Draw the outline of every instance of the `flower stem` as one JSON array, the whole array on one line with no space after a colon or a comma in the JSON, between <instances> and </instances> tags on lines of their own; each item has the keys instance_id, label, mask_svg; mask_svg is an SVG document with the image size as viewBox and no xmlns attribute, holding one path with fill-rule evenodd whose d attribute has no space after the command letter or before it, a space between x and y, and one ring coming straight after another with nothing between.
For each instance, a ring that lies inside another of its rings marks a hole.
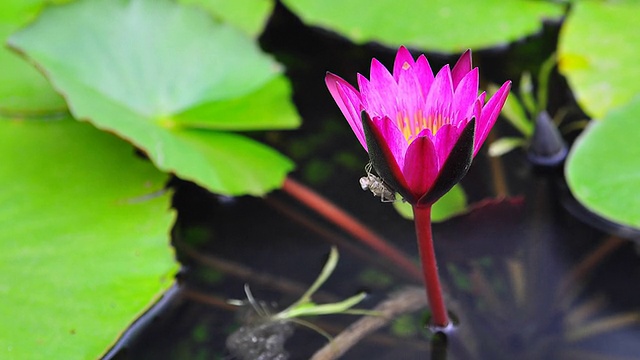
<instances>
[{"instance_id":1,"label":"flower stem","mask_svg":"<svg viewBox=\"0 0 640 360\"><path fill-rule=\"evenodd\" d=\"M351 215L331 202L309 188L289 177L287 177L281 189L322 216L352 235L359 240L392 261L398 266L417 279L421 277L419 268L409 258L383 238L375 233L357 220Z\"/></svg>"},{"instance_id":2,"label":"flower stem","mask_svg":"<svg viewBox=\"0 0 640 360\"><path fill-rule=\"evenodd\" d=\"M449 324L449 320L443 298L438 272L433 243L431 225L431 206L413 206L414 218L419 250L423 271L424 280L429 304L432 312L432 325L439 327L445 327Z\"/></svg>"}]
</instances>

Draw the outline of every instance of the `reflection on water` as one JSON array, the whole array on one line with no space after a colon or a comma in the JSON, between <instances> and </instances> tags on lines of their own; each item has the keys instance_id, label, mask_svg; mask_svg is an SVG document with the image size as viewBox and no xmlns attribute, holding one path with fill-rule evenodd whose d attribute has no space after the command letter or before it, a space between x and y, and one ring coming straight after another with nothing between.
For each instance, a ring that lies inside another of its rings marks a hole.
<instances>
[{"instance_id":1,"label":"reflection on water","mask_svg":"<svg viewBox=\"0 0 640 360\"><path fill-rule=\"evenodd\" d=\"M344 355L345 359L397 359L399 353L405 359L634 359L640 352L640 287L640 262L632 242L595 229L572 216L560 203L563 196L562 179L552 172L539 174L530 170L515 187L522 194L499 200L486 200L473 204L469 213L434 226L434 236L441 274L448 295L447 302L459 321L455 330L434 340L424 327L425 311L413 311L410 316L398 316L380 330L358 339ZM200 203L192 215L185 209L176 240L181 260L186 266L182 276L182 295L175 298L175 305L156 320L116 358L145 359L236 358L226 350L225 341L243 325L225 301L231 298L243 298L244 283L250 284L257 298L283 306L295 299L312 283L322 265L330 243L340 238L349 246L341 246L341 260L336 271L316 297L317 302L332 301L350 296L364 289L371 293L362 306L372 308L382 303L395 291L413 283L407 278L388 271L389 263L283 194L272 194L279 201L277 210L262 199L242 198L235 201L221 201L189 184L180 184L175 205ZM378 231L408 254L416 254L413 225L396 214L393 209L358 191L341 190L333 194L334 200ZM308 359L327 342L323 336L295 325L295 332L284 346L291 359ZM335 337L359 318L345 316L308 319ZM357 185L358 173L347 176Z\"/></svg>"},{"instance_id":2,"label":"reflection on water","mask_svg":"<svg viewBox=\"0 0 640 360\"><path fill-rule=\"evenodd\" d=\"M620 228L586 214L568 195L560 169L542 171L529 165L525 152L514 152L499 160L491 161L481 154L462 183L473 203L469 213L434 226L434 238L441 274L448 295L447 303L460 322L454 331L436 338L424 328L425 310L415 311L386 320L387 325L381 329L358 339L342 358L347 359L636 359L640 357L640 261L631 237L638 238L638 231ZM391 263L281 192L275 192L267 200L254 198L222 199L188 183L176 181L175 206L180 213L173 240L184 268L180 277L180 289L159 314L155 311L117 345L116 359L236 359L226 348L226 339L243 325L226 300L244 298L244 284L249 284L256 298L282 307L296 300L316 278L331 244L338 244L342 256L336 271L314 298L317 302L333 302L366 290L371 294L361 305L370 309L393 299L397 290L418 284ZM338 204L417 261L414 224L400 217L390 204L385 204L360 189L358 182L367 159L331 101L322 80L327 69L346 74L367 69L372 56L388 63L395 53L376 46L356 46L304 27L279 8L261 41L268 50L278 54L294 84L294 96L305 121L301 130L284 133L269 133L265 138L299 164L294 177ZM295 326L293 335L283 344L291 359L308 359L327 342L325 338L310 330ZM498 62L493 72L504 76L507 59L540 52L532 38L509 49L473 53L476 60L488 65ZM308 319L335 337L360 318L350 316L330 316ZM550 95L550 107L565 106L567 89L560 88ZM450 59L434 56L434 68ZM557 30L546 28L542 36L555 36ZM338 52L350 63L338 63ZM539 63L550 55L541 53ZM507 137L510 130L498 127Z\"/></svg>"},{"instance_id":3,"label":"reflection on water","mask_svg":"<svg viewBox=\"0 0 640 360\"><path fill-rule=\"evenodd\" d=\"M627 264L628 272L624 274L611 273L609 269L612 260L605 258L613 252L630 252L634 249L623 240L599 232L578 222L556 205L550 187L551 180L540 179L533 182L531 194L525 198L486 204L466 216L444 224L439 234L439 249L446 264L442 273L448 283L453 305L461 321L457 333L450 335L457 341L448 349L456 358L491 359L600 359L635 358L640 352L640 313L637 307L619 307L614 297L619 296L638 299L638 289L630 287L638 278L638 259ZM594 277L608 273L608 277L622 277L629 288L625 294L613 293L593 282ZM580 257L570 252L594 245L592 252ZM637 339L626 342L621 339Z\"/></svg>"}]
</instances>

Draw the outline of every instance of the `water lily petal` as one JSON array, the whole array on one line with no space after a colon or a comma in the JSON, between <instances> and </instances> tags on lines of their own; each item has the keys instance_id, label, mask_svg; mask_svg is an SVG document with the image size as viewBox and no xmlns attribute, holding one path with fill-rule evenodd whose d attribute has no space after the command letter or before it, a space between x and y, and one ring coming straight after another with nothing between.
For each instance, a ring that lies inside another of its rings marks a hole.
<instances>
[{"instance_id":1,"label":"water lily petal","mask_svg":"<svg viewBox=\"0 0 640 360\"><path fill-rule=\"evenodd\" d=\"M392 75L383 64L381 64L378 60L374 58L371 62L370 73L370 81L373 86L378 90L386 89L394 86L396 82Z\"/></svg>"},{"instance_id":2,"label":"water lily petal","mask_svg":"<svg viewBox=\"0 0 640 360\"><path fill-rule=\"evenodd\" d=\"M474 114L474 104L478 97L478 91L479 81L478 68L474 68L464 76L456 88L452 106L454 114L457 112L458 116L452 119L452 123L458 127L460 121L470 119Z\"/></svg>"},{"instance_id":3,"label":"water lily petal","mask_svg":"<svg viewBox=\"0 0 640 360\"><path fill-rule=\"evenodd\" d=\"M382 99L382 104L389 105L384 109L390 111L397 110L395 107L397 95L397 83L385 66L381 64L378 60L374 58L371 63L369 86L369 91L366 96L370 96L374 92ZM360 88L361 93L365 95L363 88ZM387 113L384 115L388 115L391 113Z\"/></svg>"},{"instance_id":4,"label":"water lily petal","mask_svg":"<svg viewBox=\"0 0 640 360\"><path fill-rule=\"evenodd\" d=\"M340 77L332 73L327 72L325 78L325 82L328 89L333 98L336 102L338 106L345 116L345 117L350 118L350 113L346 109L345 103L338 88L338 84L344 84L346 88L350 88L357 92L350 84Z\"/></svg>"},{"instance_id":5,"label":"water lily petal","mask_svg":"<svg viewBox=\"0 0 640 360\"><path fill-rule=\"evenodd\" d=\"M450 71L448 65L445 65L438 73L435 77L425 101L426 103L425 115L428 116L441 115L445 118L448 118L451 112L451 105L453 101L454 94L453 93L453 85Z\"/></svg>"},{"instance_id":6,"label":"water lily petal","mask_svg":"<svg viewBox=\"0 0 640 360\"><path fill-rule=\"evenodd\" d=\"M401 46L396 54L392 74L376 58L371 61L370 79L357 75L359 91L338 77L328 74L326 79L329 90L361 143L367 150L374 169L381 178L414 206L430 206L466 174L473 158L479 150L496 120L509 92L510 82L505 83L485 106L486 93L478 94L479 70L472 67L471 50L465 51L452 69L447 64L435 76L425 56L421 54L415 61L407 48Z\"/></svg>"},{"instance_id":7,"label":"water lily petal","mask_svg":"<svg viewBox=\"0 0 640 360\"><path fill-rule=\"evenodd\" d=\"M476 131L476 135L473 155L476 155L486 139L498 116L508 96L511 85L511 81L506 81L501 87L492 97L483 108L481 116L478 122L478 127Z\"/></svg>"},{"instance_id":8,"label":"water lily petal","mask_svg":"<svg viewBox=\"0 0 640 360\"><path fill-rule=\"evenodd\" d=\"M398 51L395 58L393 72L393 76L396 82L399 82L400 74L404 72L403 70L408 70L405 68L414 66L415 62L410 52L403 46L401 46Z\"/></svg>"},{"instance_id":9,"label":"water lily petal","mask_svg":"<svg viewBox=\"0 0 640 360\"><path fill-rule=\"evenodd\" d=\"M407 146L406 141L393 122L387 118L376 118L372 119L364 110L362 116L363 127L368 145L370 161L378 174L385 182L409 201L409 199L417 200L412 195L405 180L397 159L404 161L404 154Z\"/></svg>"},{"instance_id":10,"label":"water lily petal","mask_svg":"<svg viewBox=\"0 0 640 360\"><path fill-rule=\"evenodd\" d=\"M325 77L325 82L332 96L343 114L347 120L351 128L365 150L367 150L366 141L360 117L361 106L360 96L356 89L343 79L338 76L328 72Z\"/></svg>"},{"instance_id":11,"label":"water lily petal","mask_svg":"<svg viewBox=\"0 0 640 360\"><path fill-rule=\"evenodd\" d=\"M461 56L457 62L454 66L452 72L452 77L453 81L454 89L458 87L458 85L467 73L471 71L472 67L472 62L471 49L467 49Z\"/></svg>"},{"instance_id":12,"label":"water lily petal","mask_svg":"<svg viewBox=\"0 0 640 360\"><path fill-rule=\"evenodd\" d=\"M428 129L423 129L416 137L416 138L421 137L428 136L432 141L433 143L435 140L435 138L430 129L426 128Z\"/></svg>"},{"instance_id":13,"label":"water lily petal","mask_svg":"<svg viewBox=\"0 0 640 360\"><path fill-rule=\"evenodd\" d=\"M486 92L483 91L478 97L477 101L474 105L473 114L476 119L481 119L482 109L484 105L486 96Z\"/></svg>"},{"instance_id":14,"label":"water lily petal","mask_svg":"<svg viewBox=\"0 0 640 360\"><path fill-rule=\"evenodd\" d=\"M376 84L373 79L370 81L360 74L357 75L358 86L360 90L361 99L364 107L371 117L382 116L388 116L397 113L396 97L397 91L397 83L385 69L387 80L382 80L378 79ZM381 82L387 82L389 85L380 85ZM378 75L384 78L384 75Z\"/></svg>"},{"instance_id":15,"label":"water lily petal","mask_svg":"<svg viewBox=\"0 0 640 360\"><path fill-rule=\"evenodd\" d=\"M432 84L434 80L433 72L428 61L424 55L420 55L417 60L415 64L415 71L418 81L421 85L423 98L427 95Z\"/></svg>"},{"instance_id":16,"label":"water lily petal","mask_svg":"<svg viewBox=\"0 0 640 360\"><path fill-rule=\"evenodd\" d=\"M445 124L439 129L434 137L433 142L436 149L438 161L438 169L443 166L457 142L464 127L465 126L454 126L450 124Z\"/></svg>"},{"instance_id":17,"label":"water lily petal","mask_svg":"<svg viewBox=\"0 0 640 360\"><path fill-rule=\"evenodd\" d=\"M396 102L398 106L400 116L412 119L416 118L416 113L423 110L422 107L425 102L424 97L423 87L416 71L416 65L408 51L405 48L403 53L399 52L394 67L394 77L398 84L398 93L396 97Z\"/></svg>"},{"instance_id":18,"label":"water lily petal","mask_svg":"<svg viewBox=\"0 0 640 360\"><path fill-rule=\"evenodd\" d=\"M409 146L406 153L403 166L403 173L410 190L414 198L419 198L429 191L433 185L438 174L438 162L436 148L428 136L416 138Z\"/></svg>"},{"instance_id":19,"label":"water lily petal","mask_svg":"<svg viewBox=\"0 0 640 360\"><path fill-rule=\"evenodd\" d=\"M417 205L427 206L431 205L446 193L466 175L471 164L473 157L475 127L476 119L471 119L462 130L458 139L448 156L444 164L441 164L438 176L429 191L418 200Z\"/></svg>"},{"instance_id":20,"label":"water lily petal","mask_svg":"<svg viewBox=\"0 0 640 360\"><path fill-rule=\"evenodd\" d=\"M393 120L388 117L376 117L372 119L372 123L376 130L382 137L387 145L396 163L399 165L403 164L408 145L407 140L398 128Z\"/></svg>"}]
</instances>

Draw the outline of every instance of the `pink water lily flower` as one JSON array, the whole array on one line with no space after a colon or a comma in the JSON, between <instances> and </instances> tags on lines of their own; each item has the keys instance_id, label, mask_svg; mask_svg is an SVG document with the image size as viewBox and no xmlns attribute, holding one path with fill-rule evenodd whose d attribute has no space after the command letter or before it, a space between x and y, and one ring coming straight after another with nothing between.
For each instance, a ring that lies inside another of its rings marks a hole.
<instances>
[{"instance_id":1,"label":"pink water lily flower","mask_svg":"<svg viewBox=\"0 0 640 360\"><path fill-rule=\"evenodd\" d=\"M497 93L485 104L486 93L479 94L479 77L477 68L471 68L471 50L466 51L452 69L447 64L434 76L426 57L422 54L416 61L405 47L399 47L391 74L376 58L372 60L369 80L358 73L357 79L359 91L343 79L328 72L325 81L330 92L364 149L368 151L373 167L383 181L415 206L429 206L453 187L467 172L473 158L478 152L495 122L506 100L511 83L505 82Z\"/></svg>"}]
</instances>

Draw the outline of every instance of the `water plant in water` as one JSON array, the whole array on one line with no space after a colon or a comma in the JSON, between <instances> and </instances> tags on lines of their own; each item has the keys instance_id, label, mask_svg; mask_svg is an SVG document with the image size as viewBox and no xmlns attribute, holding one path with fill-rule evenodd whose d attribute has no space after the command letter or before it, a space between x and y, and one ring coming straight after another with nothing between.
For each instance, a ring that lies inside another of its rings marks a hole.
<instances>
[{"instance_id":1,"label":"water plant in water","mask_svg":"<svg viewBox=\"0 0 640 360\"><path fill-rule=\"evenodd\" d=\"M399 47L391 74L376 58L372 60L369 80L358 73L359 91L339 76L328 73L325 79L327 87L364 149L368 152L372 168L387 187L400 194L413 208L415 225L427 294L432 314L432 326L445 327L450 323L444 303L438 276L431 231L431 206L454 186L467 172L473 158L478 152L495 122L508 96L511 82L505 82L495 94L485 105L486 93L478 95L479 83L478 68L472 68L470 51L465 52L451 70L447 64L434 76L428 61L423 54L416 61L405 47Z\"/></svg>"},{"instance_id":2,"label":"water plant in water","mask_svg":"<svg viewBox=\"0 0 640 360\"><path fill-rule=\"evenodd\" d=\"M310 299L316 291L321 287L333 272L338 262L339 257L337 247L332 247L327 261L318 277L305 293L294 303L278 313L272 314L271 309L267 304L254 298L247 284L245 286L246 300L229 300L230 304L241 306L250 305L243 319L245 324L227 338L227 347L233 355L241 359L276 359L283 360L288 358L288 354L283 347L284 343L293 333L292 322L308 327L324 336L331 342L331 336L325 331L311 323L301 319L299 317L333 314L376 314L372 311L351 309L365 298L366 293L361 292L340 302L324 304L317 304Z\"/></svg>"},{"instance_id":3,"label":"water plant in water","mask_svg":"<svg viewBox=\"0 0 640 360\"><path fill-rule=\"evenodd\" d=\"M544 166L555 166L563 163L568 151L567 146L558 127L567 115L567 109L559 109L553 117L547 112L549 93L549 82L552 71L556 67L557 60L555 54L547 59L541 66L537 76L537 83L535 87L530 73L526 72L520 77L519 96L509 96L505 103L502 115L522 136L508 136L497 139L490 144L488 151L489 156L501 156L519 147L525 148L529 159L533 164ZM582 129L587 123L583 120L561 129L564 133L575 130ZM489 84L489 92L497 91L498 87L493 84Z\"/></svg>"}]
</instances>

